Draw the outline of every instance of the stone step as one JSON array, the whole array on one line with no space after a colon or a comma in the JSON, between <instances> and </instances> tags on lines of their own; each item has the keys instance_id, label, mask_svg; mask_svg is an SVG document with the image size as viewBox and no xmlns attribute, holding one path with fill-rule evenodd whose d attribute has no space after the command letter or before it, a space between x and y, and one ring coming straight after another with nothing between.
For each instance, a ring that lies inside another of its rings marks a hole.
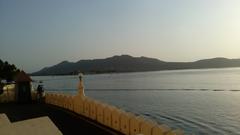
<instances>
[{"instance_id":1,"label":"stone step","mask_svg":"<svg viewBox=\"0 0 240 135\"><path fill-rule=\"evenodd\" d=\"M61 131L57 128L53 122L47 117L39 117L41 118L37 118L20 121L18 122L10 123L10 120L8 124L4 124L3 126L0 126L0 134L3 135L62 135ZM5 120L5 116L3 115L1 115L3 119L1 119L0 122L2 122L2 120Z\"/></svg>"},{"instance_id":2,"label":"stone step","mask_svg":"<svg viewBox=\"0 0 240 135\"><path fill-rule=\"evenodd\" d=\"M6 114L0 114L0 127L5 126L11 124L11 123L8 118Z\"/></svg>"}]
</instances>

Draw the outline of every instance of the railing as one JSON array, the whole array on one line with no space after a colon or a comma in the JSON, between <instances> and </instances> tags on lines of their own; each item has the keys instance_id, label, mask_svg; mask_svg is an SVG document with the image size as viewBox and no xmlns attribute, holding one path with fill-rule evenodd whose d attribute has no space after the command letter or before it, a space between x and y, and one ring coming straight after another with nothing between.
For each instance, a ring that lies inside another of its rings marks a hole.
<instances>
[{"instance_id":1,"label":"railing","mask_svg":"<svg viewBox=\"0 0 240 135\"><path fill-rule=\"evenodd\" d=\"M60 107L64 108L91 119L97 122L113 129L127 135L135 135L139 134L144 135L182 135L183 133L182 131L177 129L175 130L170 129L168 126L151 121L144 118L122 110L113 106L101 102L85 96L76 95L76 96L62 94L54 93L46 93L45 96L45 101L47 104L51 104Z\"/></svg>"},{"instance_id":2,"label":"railing","mask_svg":"<svg viewBox=\"0 0 240 135\"><path fill-rule=\"evenodd\" d=\"M45 103L54 105L59 107L64 108L86 117L93 120L97 123L99 123L120 132L126 135L183 135L182 131L177 129L175 130L170 129L168 126L161 124L155 122L136 115L132 113L126 112L123 110L107 104L88 97L84 96L84 91L83 86L81 81L80 84L79 91L77 95L69 95L57 93L53 93L45 92ZM14 86L12 88L4 92L0 97L0 102L15 102L15 95ZM37 93L32 91L32 99L34 100L38 99L36 98Z\"/></svg>"}]
</instances>

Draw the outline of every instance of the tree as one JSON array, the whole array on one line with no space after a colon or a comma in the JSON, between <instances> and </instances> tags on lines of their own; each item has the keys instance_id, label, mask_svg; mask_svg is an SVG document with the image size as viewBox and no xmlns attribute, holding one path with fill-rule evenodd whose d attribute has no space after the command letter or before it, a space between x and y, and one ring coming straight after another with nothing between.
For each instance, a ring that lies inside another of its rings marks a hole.
<instances>
[{"instance_id":1,"label":"tree","mask_svg":"<svg viewBox=\"0 0 240 135\"><path fill-rule=\"evenodd\" d=\"M9 64L6 60L4 63L1 59L0 61L0 78L3 79L7 80L9 82L13 80L15 75L19 72L19 68L18 70L14 64Z\"/></svg>"}]
</instances>

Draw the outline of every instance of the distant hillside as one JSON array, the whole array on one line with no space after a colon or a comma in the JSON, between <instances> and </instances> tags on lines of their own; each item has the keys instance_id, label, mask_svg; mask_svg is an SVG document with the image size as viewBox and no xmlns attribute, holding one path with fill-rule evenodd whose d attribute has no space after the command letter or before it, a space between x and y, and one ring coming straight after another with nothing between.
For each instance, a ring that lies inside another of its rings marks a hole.
<instances>
[{"instance_id":1,"label":"distant hillside","mask_svg":"<svg viewBox=\"0 0 240 135\"><path fill-rule=\"evenodd\" d=\"M104 59L82 60L81 60L77 62L72 62L64 61L56 65L49 67L44 68L37 72L31 74L34 75L62 75L77 74L78 72L89 73L107 73L130 72L153 71L163 70L186 69L191 69L214 68L236 67L240 67L240 59L232 59L220 58L206 59L193 62L167 62L152 58L142 57L134 57L127 55L122 55L120 56L115 56Z\"/></svg>"}]
</instances>

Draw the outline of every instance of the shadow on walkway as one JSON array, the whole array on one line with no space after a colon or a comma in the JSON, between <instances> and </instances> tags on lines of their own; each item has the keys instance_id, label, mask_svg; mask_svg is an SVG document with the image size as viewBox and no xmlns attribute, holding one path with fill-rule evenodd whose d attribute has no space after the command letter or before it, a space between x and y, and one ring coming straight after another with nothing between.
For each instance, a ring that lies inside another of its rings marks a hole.
<instances>
[{"instance_id":1,"label":"shadow on walkway","mask_svg":"<svg viewBox=\"0 0 240 135\"><path fill-rule=\"evenodd\" d=\"M51 105L45 104L32 103L28 104L6 103L1 103L0 106L0 113L5 113L8 117L11 122L14 122L44 116L48 116L54 123L63 134L64 135L77 135L75 134L82 135L104 135L121 134L108 128L104 126L97 124L97 125L92 121L67 110Z\"/></svg>"}]
</instances>

